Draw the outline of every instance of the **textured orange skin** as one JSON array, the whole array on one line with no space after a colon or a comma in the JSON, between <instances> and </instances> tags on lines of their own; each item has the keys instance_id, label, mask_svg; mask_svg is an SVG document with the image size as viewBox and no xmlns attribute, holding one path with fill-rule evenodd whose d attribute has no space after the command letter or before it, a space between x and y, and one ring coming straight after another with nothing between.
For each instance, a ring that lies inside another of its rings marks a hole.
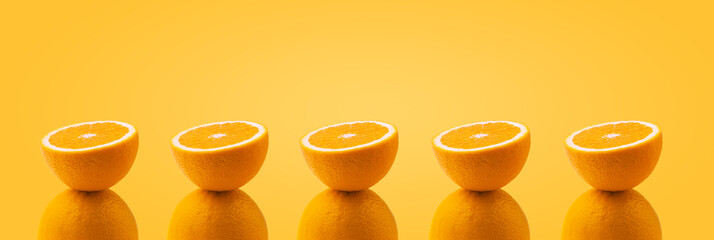
<instances>
[{"instance_id":1,"label":"textured orange skin","mask_svg":"<svg viewBox=\"0 0 714 240\"><path fill-rule=\"evenodd\" d=\"M53 173L64 183L72 189L83 191L97 191L107 189L119 182L128 172L133 164L138 150L138 133L136 130L129 138L121 142L108 146L84 151L68 152L59 151L49 148L42 144L42 152L45 159Z\"/></svg>"},{"instance_id":2,"label":"textured orange skin","mask_svg":"<svg viewBox=\"0 0 714 240\"><path fill-rule=\"evenodd\" d=\"M366 189L372 186L381 180L387 173L391 167L396 157L398 146L398 135L395 129L394 134L383 141L367 147L343 151L327 152L316 151L305 146L301 143L303 155L309 168L324 184L333 189L343 191L358 191Z\"/></svg>"},{"instance_id":3,"label":"textured orange skin","mask_svg":"<svg viewBox=\"0 0 714 240\"><path fill-rule=\"evenodd\" d=\"M455 183L465 189L473 191L490 191L498 189L504 186L510 182L519 174L527 159L530 146L530 132L528 132L520 138L508 144L496 147L473 152L458 152L440 148L432 143L437 160L444 171Z\"/></svg>"},{"instance_id":4,"label":"textured orange skin","mask_svg":"<svg viewBox=\"0 0 714 240\"><path fill-rule=\"evenodd\" d=\"M125 240L138 239L138 229L133 214L127 205L117 194L110 190L106 190L94 192L84 192L68 189L55 197L47 206L41 218L38 233L38 240L73 240L120 239Z\"/></svg>"},{"instance_id":5,"label":"textured orange skin","mask_svg":"<svg viewBox=\"0 0 714 240\"><path fill-rule=\"evenodd\" d=\"M373 239L387 240L392 239L398 239L397 225L395 219L386 203L375 193L369 189L355 192L342 192L328 189L315 196L305 208L299 224L297 239L314 240L323 239L327 240L342 239L346 240Z\"/></svg>"},{"instance_id":6,"label":"textured orange skin","mask_svg":"<svg viewBox=\"0 0 714 240\"><path fill-rule=\"evenodd\" d=\"M641 194L634 190L629 190L618 192L608 192L591 189L580 196L571 206L566 216L562 231L561 240L614 240L618 239L627 240L653 240L662 239L662 235L660 223L656 213L651 205Z\"/></svg>"},{"instance_id":7,"label":"textured orange skin","mask_svg":"<svg viewBox=\"0 0 714 240\"><path fill-rule=\"evenodd\" d=\"M268 239L267 225L263 215L257 204L244 192L238 189L233 191L221 192L213 192L199 189L188 194L177 206L174 211L169 224L168 239L173 240L196 239L209 239L213 240L244 239L259 240Z\"/></svg>"},{"instance_id":8,"label":"textured orange skin","mask_svg":"<svg viewBox=\"0 0 714 240\"><path fill-rule=\"evenodd\" d=\"M228 191L240 188L252 179L258 172L261 168L267 154L268 146L268 134L267 130L263 135L248 143L230 148L207 152L196 152L183 150L177 147L172 144L172 150L174 158L183 172L194 184L203 189L213 191Z\"/></svg>"},{"instance_id":9,"label":"textured orange skin","mask_svg":"<svg viewBox=\"0 0 714 240\"><path fill-rule=\"evenodd\" d=\"M435 211L430 231L430 240L446 239L450 240L507 239L530 239L529 226L525 215L516 201L506 192L500 189L486 192L476 192L460 189L446 197Z\"/></svg>"},{"instance_id":10,"label":"textured orange skin","mask_svg":"<svg viewBox=\"0 0 714 240\"><path fill-rule=\"evenodd\" d=\"M655 167L658 161L662 147L662 135L659 131L657 135L648 141L637 145L605 152L586 152L571 147L566 144L566 152L569 159L576 171L588 184L597 189L607 191L621 191L633 188L638 185L648 177Z\"/></svg>"}]
</instances>

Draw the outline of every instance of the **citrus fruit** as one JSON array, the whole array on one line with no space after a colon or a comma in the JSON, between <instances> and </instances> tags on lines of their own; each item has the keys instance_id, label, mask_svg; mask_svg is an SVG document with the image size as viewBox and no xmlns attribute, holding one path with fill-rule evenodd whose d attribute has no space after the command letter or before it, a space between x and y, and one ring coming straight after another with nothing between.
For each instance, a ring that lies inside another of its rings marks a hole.
<instances>
[{"instance_id":1,"label":"citrus fruit","mask_svg":"<svg viewBox=\"0 0 714 240\"><path fill-rule=\"evenodd\" d=\"M662 134L658 127L650 123L638 121L621 121L600 124L581 129L568 137L565 142L567 156L578 174L589 184L598 190L613 191L620 191L630 189L638 185L651 174L659 158L662 146Z\"/></svg>"},{"instance_id":2,"label":"citrus fruit","mask_svg":"<svg viewBox=\"0 0 714 240\"><path fill-rule=\"evenodd\" d=\"M430 239L435 240L446 239L450 240L507 239L530 239L529 226L525 215L516 201L506 192L500 189L492 191L480 192L459 189L446 197L438 207L434 215L430 231Z\"/></svg>"},{"instance_id":3,"label":"citrus fruit","mask_svg":"<svg viewBox=\"0 0 714 240\"><path fill-rule=\"evenodd\" d=\"M398 239L398 233L395 219L386 203L374 192L368 189L354 192L344 192L327 189L313 198L305 208L300 220L297 239L314 240L323 239L327 240L338 239L353 240L362 239L378 239L383 240Z\"/></svg>"},{"instance_id":4,"label":"citrus fruit","mask_svg":"<svg viewBox=\"0 0 714 240\"><path fill-rule=\"evenodd\" d=\"M249 239L253 240L268 239L267 225L263 215L257 204L244 192L239 189L231 191L216 192L199 189L188 194L177 206L174 211L169 224L168 240L199 239L225 240L230 239Z\"/></svg>"},{"instance_id":5,"label":"citrus fruit","mask_svg":"<svg viewBox=\"0 0 714 240\"><path fill-rule=\"evenodd\" d=\"M138 148L138 131L131 125L126 123L114 121L96 121L71 125L56 130L46 135L42 140L42 153L50 168L59 179L72 189L84 191L96 191L106 189L112 186L122 179L129 171L135 159Z\"/></svg>"},{"instance_id":6,"label":"citrus fruit","mask_svg":"<svg viewBox=\"0 0 714 240\"><path fill-rule=\"evenodd\" d=\"M126 203L115 193L109 189L100 191L86 192L69 189L59 194L47 205L41 218L38 233L38 239L43 240L66 239L80 240L109 239L125 240L138 239L137 225L133 215Z\"/></svg>"},{"instance_id":7,"label":"citrus fruit","mask_svg":"<svg viewBox=\"0 0 714 240\"><path fill-rule=\"evenodd\" d=\"M268 134L265 127L256 123L244 121L228 121L207 124L194 127L184 131L175 136L171 141L173 156L183 172L191 181L202 189L214 191L227 191L239 188L252 179L259 171L265 159L268 148Z\"/></svg>"},{"instance_id":8,"label":"citrus fruit","mask_svg":"<svg viewBox=\"0 0 714 240\"><path fill-rule=\"evenodd\" d=\"M457 184L465 189L475 191L489 191L501 188L514 179L520 172L526 161L530 146L530 133L524 125L508 121L489 121L474 123L460 126L450 129L441 133L434 138L432 143L437 160L447 175Z\"/></svg>"},{"instance_id":9,"label":"citrus fruit","mask_svg":"<svg viewBox=\"0 0 714 240\"><path fill-rule=\"evenodd\" d=\"M633 240L644 239L651 240L662 239L662 235L660 223L656 213L651 205L641 194L634 190L628 190L617 192L599 191L595 189L591 189L577 198L568 211L564 222L561 236L563 240L590 240L612 240L621 239Z\"/></svg>"},{"instance_id":10,"label":"citrus fruit","mask_svg":"<svg viewBox=\"0 0 714 240\"><path fill-rule=\"evenodd\" d=\"M357 191L366 189L374 185L384 177L391 167L396 156L398 145L398 137L396 128L390 124L374 121L356 121L332 125L318 129L309 133L302 138L301 143L302 151L308 166L317 177L330 188L343 191Z\"/></svg>"}]
</instances>

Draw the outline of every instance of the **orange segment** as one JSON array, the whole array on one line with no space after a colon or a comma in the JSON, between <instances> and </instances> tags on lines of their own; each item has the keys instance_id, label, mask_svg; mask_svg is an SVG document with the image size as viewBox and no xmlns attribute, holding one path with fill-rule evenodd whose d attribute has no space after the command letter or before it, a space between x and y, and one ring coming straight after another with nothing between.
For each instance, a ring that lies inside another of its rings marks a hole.
<instances>
[{"instance_id":1,"label":"orange segment","mask_svg":"<svg viewBox=\"0 0 714 240\"><path fill-rule=\"evenodd\" d=\"M329 149L338 149L352 147L362 145L376 140L382 137L389 132L389 128L373 122L355 122L352 123L334 126L318 131L311 136L309 140L311 144L317 147Z\"/></svg>"},{"instance_id":2,"label":"orange segment","mask_svg":"<svg viewBox=\"0 0 714 240\"><path fill-rule=\"evenodd\" d=\"M626 145L643 139L653 132L653 128L638 122L616 122L592 127L581 132L574 136L573 141L574 144L585 148L598 149L603 149Z\"/></svg>"},{"instance_id":3,"label":"orange segment","mask_svg":"<svg viewBox=\"0 0 714 240\"><path fill-rule=\"evenodd\" d=\"M71 126L67 128L58 131L49 137L49 143L57 147L71 149L79 149L97 146L115 141L126 135L130 130L126 126L113 122L91 122L83 124Z\"/></svg>"},{"instance_id":4,"label":"orange segment","mask_svg":"<svg viewBox=\"0 0 714 240\"><path fill-rule=\"evenodd\" d=\"M486 122L484 123L474 124L459 128L444 135L441 139L442 144L453 148L464 149L469 149L485 147L506 141L513 138L521 132L521 128L505 122Z\"/></svg>"},{"instance_id":5,"label":"orange segment","mask_svg":"<svg viewBox=\"0 0 714 240\"><path fill-rule=\"evenodd\" d=\"M179 142L183 145L187 147L201 149L209 149L227 146L242 142L249 139L257 134L259 130L256 126L242 122L224 122L203 126L190 130L179 137Z\"/></svg>"}]
</instances>

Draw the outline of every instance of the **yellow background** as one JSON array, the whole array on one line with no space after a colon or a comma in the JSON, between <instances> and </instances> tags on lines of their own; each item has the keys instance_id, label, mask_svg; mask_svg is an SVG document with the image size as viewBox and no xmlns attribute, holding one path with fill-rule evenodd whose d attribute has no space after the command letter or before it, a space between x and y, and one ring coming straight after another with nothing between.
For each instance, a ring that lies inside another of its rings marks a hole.
<instances>
[{"instance_id":1,"label":"yellow background","mask_svg":"<svg viewBox=\"0 0 714 240\"><path fill-rule=\"evenodd\" d=\"M40 139L48 132L68 124L96 120L121 120L135 125L141 134L137 160L128 175L112 189L125 200L135 215L141 239L165 239L171 213L181 199L196 188L179 170L169 151L169 139L182 130L199 124L227 120L250 120L266 125L270 134L270 148L261 172L242 189L256 201L266 218L271 239L294 239L302 210L313 197L326 188L306 167L299 148L299 137L312 130L333 123L354 120L383 120L397 125L400 136L400 150L390 173L372 189L384 199L396 218L401 239L426 239L435 208L448 194L459 188L441 171L431 151L430 138L450 127L483 120L513 120L531 127L532 145L529 158L521 174L504 189L517 200L529 220L532 239L557 239L569 205L590 187L573 171L564 153L563 139L573 131L597 123L620 120L645 120L659 125L664 132L664 146L660 162L650 177L636 189L650 201L660 218L665 239L712 239L712 162L714 53L712 30L712 6L690 0L667 3L626 1L513 3L471 3L451 1L362 1L358 2L252 1L229 3L127 2L5 1L0 8L0 76L2 80L2 152L0 212L3 239L35 239L41 213L52 198L66 188L51 172L40 154Z\"/></svg>"}]
</instances>

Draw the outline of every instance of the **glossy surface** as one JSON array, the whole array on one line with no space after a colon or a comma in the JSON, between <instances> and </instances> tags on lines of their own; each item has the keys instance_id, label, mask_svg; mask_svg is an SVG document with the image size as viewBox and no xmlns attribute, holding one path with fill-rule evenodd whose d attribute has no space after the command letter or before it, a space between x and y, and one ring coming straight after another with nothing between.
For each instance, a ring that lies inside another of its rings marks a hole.
<instances>
[{"instance_id":1,"label":"glossy surface","mask_svg":"<svg viewBox=\"0 0 714 240\"><path fill-rule=\"evenodd\" d=\"M170 218L179 201L197 187L180 171L169 149L169 140L178 132L197 125L224 120L249 120L263 124L270 130L270 146L264 165L252 181L240 188L256 202L265 217L270 239L296 239L300 216L310 200L326 188L307 168L298 143L307 132L334 123L370 119L386 121L399 127L400 147L391 171L371 189L383 199L395 217L400 239L427 239L431 222L439 203L458 188L440 169L430 144L433 137L445 129L473 122L504 119L525 123L531 131L532 142L528 160L520 174L504 188L518 203L527 218L532 239L559 239L568 208L589 187L574 171L565 154L562 140L574 131L596 123L635 119L656 123L668 135L656 170L636 188L651 204L660 219L664 239L714 239L711 224L713 193L707 190L714 181L711 147L714 130L713 82L712 7L705 1L640 2L620 1L530 3L450 1L362 1L358 3L331 1L224 3L150 3L146 1L99 2L33 1L5 1L0 9L0 24L3 30L0 59L3 155L0 180L3 191L0 201L0 222L6 239L35 239L43 209L66 186L54 176L40 154L39 140L50 131L73 123L110 119L133 123L141 132L141 144L133 168L112 190L122 197L136 217L140 239L166 239Z\"/></svg>"}]
</instances>

